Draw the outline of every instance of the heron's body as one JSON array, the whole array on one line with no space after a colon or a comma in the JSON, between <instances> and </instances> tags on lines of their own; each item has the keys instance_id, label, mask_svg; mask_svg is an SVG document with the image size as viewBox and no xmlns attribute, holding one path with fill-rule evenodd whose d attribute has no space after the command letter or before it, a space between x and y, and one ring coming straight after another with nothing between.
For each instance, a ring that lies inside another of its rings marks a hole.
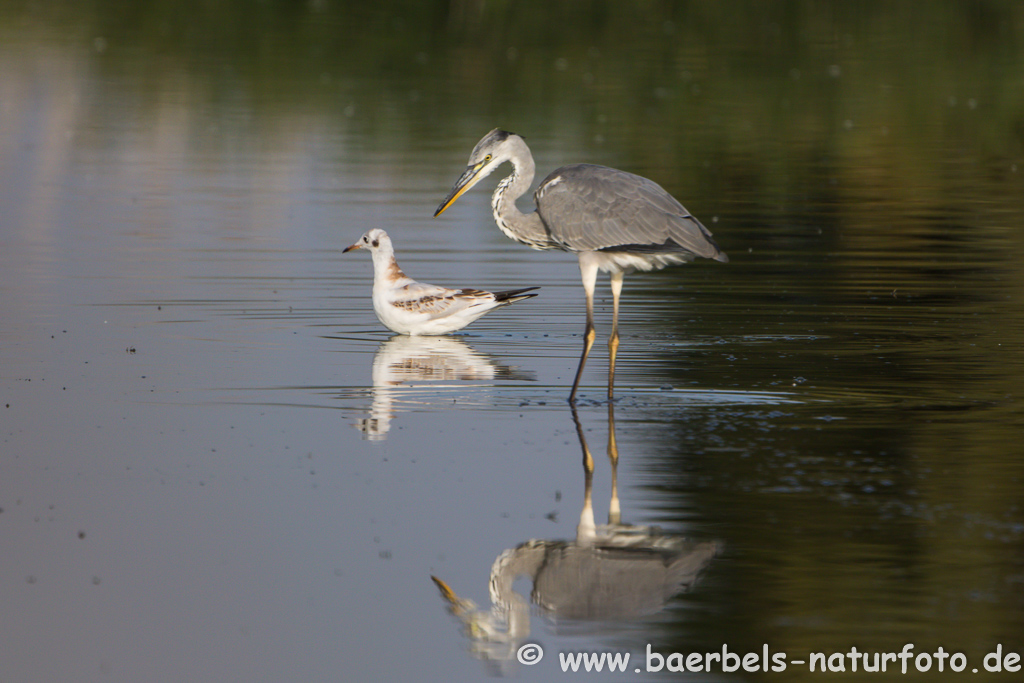
<instances>
[{"instance_id":1,"label":"heron's body","mask_svg":"<svg viewBox=\"0 0 1024 683\"><path fill-rule=\"evenodd\" d=\"M580 377L595 336L593 325L593 295L598 271L610 273L613 298L613 329L608 341L611 352L608 393L612 398L615 356L618 345L617 316L623 276L635 270L653 270L703 257L725 262L729 260L714 241L710 232L661 186L641 176L603 166L580 164L560 167L541 182L534 194L536 210L523 214L515 202L530 189L536 170L530 149L519 135L496 129L487 134L474 148L468 167L434 216L446 210L458 197L506 161L512 163L512 174L500 181L491 199L495 222L506 236L536 249L557 249L578 254L587 303L587 326L584 349L569 400L574 401Z\"/></svg>"},{"instance_id":2,"label":"heron's body","mask_svg":"<svg viewBox=\"0 0 1024 683\"><path fill-rule=\"evenodd\" d=\"M453 289L418 282L407 276L398 265L390 238L384 230L374 228L344 252L365 247L371 251L374 265L373 306L378 319L389 329L400 334L413 335L436 335L447 334L461 329L492 310L537 295L528 293L537 287L500 292L492 292L476 289Z\"/></svg>"}]
</instances>

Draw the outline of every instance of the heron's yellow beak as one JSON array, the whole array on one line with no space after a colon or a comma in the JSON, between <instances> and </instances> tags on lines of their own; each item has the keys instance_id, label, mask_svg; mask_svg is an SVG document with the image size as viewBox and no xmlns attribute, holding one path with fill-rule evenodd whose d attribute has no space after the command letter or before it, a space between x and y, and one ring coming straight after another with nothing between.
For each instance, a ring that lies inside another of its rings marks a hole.
<instances>
[{"instance_id":1,"label":"heron's yellow beak","mask_svg":"<svg viewBox=\"0 0 1024 683\"><path fill-rule=\"evenodd\" d=\"M455 184L449 194L439 206L435 212L434 217L436 217L442 213L457 200L460 196L471 188L483 177L480 172L486 165L484 161L468 167Z\"/></svg>"}]
</instances>

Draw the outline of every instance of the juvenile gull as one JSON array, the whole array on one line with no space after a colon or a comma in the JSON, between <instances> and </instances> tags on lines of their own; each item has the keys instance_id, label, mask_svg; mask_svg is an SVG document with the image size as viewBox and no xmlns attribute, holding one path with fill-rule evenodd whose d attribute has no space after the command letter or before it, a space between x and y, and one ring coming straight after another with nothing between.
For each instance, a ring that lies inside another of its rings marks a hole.
<instances>
[{"instance_id":1,"label":"juvenile gull","mask_svg":"<svg viewBox=\"0 0 1024 683\"><path fill-rule=\"evenodd\" d=\"M450 333L461 329L493 309L536 296L532 291L539 287L531 287L507 291L493 292L469 288L453 289L418 282L408 277L401 269L396 261L391 240L384 230L377 228L369 231L354 244L344 249L343 253L362 248L371 250L374 265L373 306L378 319L389 329L400 334L415 335L437 335Z\"/></svg>"}]
</instances>

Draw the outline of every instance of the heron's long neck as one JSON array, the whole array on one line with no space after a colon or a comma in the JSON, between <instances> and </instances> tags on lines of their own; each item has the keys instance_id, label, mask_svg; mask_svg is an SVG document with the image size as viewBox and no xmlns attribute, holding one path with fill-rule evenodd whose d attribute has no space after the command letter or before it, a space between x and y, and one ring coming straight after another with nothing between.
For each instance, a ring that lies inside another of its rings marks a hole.
<instances>
[{"instance_id":1,"label":"heron's long neck","mask_svg":"<svg viewBox=\"0 0 1024 683\"><path fill-rule=\"evenodd\" d=\"M535 163L528 152L520 158L511 159L513 167L512 174L500 181L492 197L492 209L495 220L499 228L509 238L537 249L551 248L549 236L540 217L535 211L524 215L518 208L515 201L526 193L531 185L535 174Z\"/></svg>"}]
</instances>

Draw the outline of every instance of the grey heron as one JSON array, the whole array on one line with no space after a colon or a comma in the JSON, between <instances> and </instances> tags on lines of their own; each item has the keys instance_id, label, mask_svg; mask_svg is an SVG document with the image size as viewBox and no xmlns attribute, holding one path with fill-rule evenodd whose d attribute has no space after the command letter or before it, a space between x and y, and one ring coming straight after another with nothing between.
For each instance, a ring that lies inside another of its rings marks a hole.
<instances>
[{"instance_id":1,"label":"grey heron","mask_svg":"<svg viewBox=\"0 0 1024 683\"><path fill-rule=\"evenodd\" d=\"M613 301L613 320L609 342L608 399L613 399L615 360L619 343L618 324L619 302L624 275L635 270L649 271L703 257L722 262L728 261L708 230L660 185L646 178L620 170L589 164L568 165L557 169L541 182L534 194L535 210L524 214L516 205L516 200L528 191L535 174L535 162L522 136L495 128L481 139L473 149L468 166L434 214L438 216L454 203L460 196L507 161L512 165L512 174L500 181L492 196L492 210L497 225L507 237L538 250L556 249L577 254L586 298L586 324L584 346L568 402L574 403L583 369L596 336L593 320L593 297L598 271L609 272Z\"/></svg>"}]
</instances>

